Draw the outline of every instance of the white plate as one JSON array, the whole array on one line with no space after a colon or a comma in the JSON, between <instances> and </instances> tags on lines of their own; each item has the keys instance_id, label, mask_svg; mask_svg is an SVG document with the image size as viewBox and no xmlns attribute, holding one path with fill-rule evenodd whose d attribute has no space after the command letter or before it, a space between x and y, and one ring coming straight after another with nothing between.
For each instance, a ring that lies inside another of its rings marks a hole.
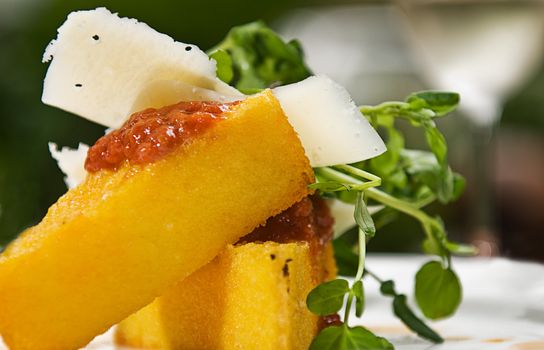
<instances>
[{"instance_id":1,"label":"white plate","mask_svg":"<svg viewBox=\"0 0 544 350\"><path fill-rule=\"evenodd\" d=\"M430 324L447 340L444 344L435 345L414 336L393 316L391 309L391 300L380 295L377 283L370 279L366 283L366 311L359 323L392 341L398 350L442 349L455 350L503 349L518 350L544 350L544 266L503 259L460 258L454 260L453 264L462 282L464 299L457 313L451 318ZM367 263L368 268L384 279L394 279L398 293L406 293L414 306L413 291L414 277L417 269L430 258L419 256L382 256L369 256Z\"/></svg>"},{"instance_id":2,"label":"white plate","mask_svg":"<svg viewBox=\"0 0 544 350\"><path fill-rule=\"evenodd\" d=\"M436 345L420 339L413 335L393 315L391 309L391 300L379 294L377 283L370 279L365 281L366 297L366 310L361 320L356 320L352 314L353 323L361 324L393 342L397 350L496 350L500 349L517 350L544 350L544 265L519 262L499 258L491 259L462 258L454 260L454 266L462 281L464 289L464 299L456 315L449 319L433 323L432 327L438 331L446 340L444 344ZM395 279L397 292L409 295L413 305L413 277L418 269L428 258L419 256L385 255L369 255L367 259L367 267L384 279ZM112 342L112 332L108 332L94 340L86 349L111 350L116 349Z\"/></svg>"}]
</instances>

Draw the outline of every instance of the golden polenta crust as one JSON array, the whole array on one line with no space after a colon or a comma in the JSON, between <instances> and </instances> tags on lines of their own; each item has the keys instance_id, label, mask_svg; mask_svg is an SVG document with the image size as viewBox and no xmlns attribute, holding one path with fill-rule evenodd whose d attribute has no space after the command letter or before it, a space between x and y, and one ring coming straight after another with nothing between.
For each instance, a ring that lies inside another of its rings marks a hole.
<instances>
[{"instance_id":1,"label":"golden polenta crust","mask_svg":"<svg viewBox=\"0 0 544 350\"><path fill-rule=\"evenodd\" d=\"M74 349L84 346L94 337L146 305L173 285L213 259L226 245L233 243L272 216L287 208L308 194L308 184L313 181L313 173L297 135L288 122L279 104L269 90L249 98L227 113L227 118L162 160L143 166L131 166L127 164L116 172L102 171L89 176L85 182L62 197L49 210L42 222L23 233L0 257L0 332L10 349Z\"/></svg>"},{"instance_id":2,"label":"golden polenta crust","mask_svg":"<svg viewBox=\"0 0 544 350\"><path fill-rule=\"evenodd\" d=\"M310 250L307 243L280 243L266 242L229 246L211 262L176 285L152 303L119 324L116 331L116 343L148 349L179 349L190 350L222 349L307 350L317 331L318 319L306 308L305 300L308 293L316 284L312 277Z\"/></svg>"}]
</instances>

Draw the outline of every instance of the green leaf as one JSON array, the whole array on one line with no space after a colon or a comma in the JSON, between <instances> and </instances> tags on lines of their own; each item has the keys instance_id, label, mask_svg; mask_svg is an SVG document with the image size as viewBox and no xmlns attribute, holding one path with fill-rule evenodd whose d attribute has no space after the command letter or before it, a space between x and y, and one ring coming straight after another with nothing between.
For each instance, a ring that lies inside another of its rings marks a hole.
<instances>
[{"instance_id":1,"label":"green leaf","mask_svg":"<svg viewBox=\"0 0 544 350\"><path fill-rule=\"evenodd\" d=\"M463 176L457 173L453 173L453 191L451 199L452 201L456 200L461 196L464 191L466 186L466 182Z\"/></svg>"},{"instance_id":2,"label":"green leaf","mask_svg":"<svg viewBox=\"0 0 544 350\"><path fill-rule=\"evenodd\" d=\"M425 135L427 143L441 165L446 164L447 158L446 160L447 152L447 146L445 138L441 132L434 126L429 125L425 127Z\"/></svg>"},{"instance_id":3,"label":"green leaf","mask_svg":"<svg viewBox=\"0 0 544 350\"><path fill-rule=\"evenodd\" d=\"M232 28L223 41L208 51L213 53L220 50L228 53L232 61L232 78L228 79L228 83L243 92L250 93L260 89L297 82L309 77L311 73L304 61L303 54L300 44L295 41L285 42L272 30L262 22L258 21Z\"/></svg>"},{"instance_id":4,"label":"green leaf","mask_svg":"<svg viewBox=\"0 0 544 350\"><path fill-rule=\"evenodd\" d=\"M381 282L380 291L384 296L393 296L393 303L392 305L394 313L407 327L423 338L431 341L437 343L443 342L442 337L424 323L425 322L416 316L407 303L406 296L402 294L396 294L394 282L391 280Z\"/></svg>"},{"instance_id":5,"label":"green leaf","mask_svg":"<svg viewBox=\"0 0 544 350\"><path fill-rule=\"evenodd\" d=\"M403 149L400 154L400 162L403 163L404 167L408 173L412 176L423 173L424 174L429 173L434 174L438 173L441 169L441 167L433 153L428 151L419 150Z\"/></svg>"},{"instance_id":6,"label":"green leaf","mask_svg":"<svg viewBox=\"0 0 544 350\"><path fill-rule=\"evenodd\" d=\"M461 194L464 189L464 179L459 175L452 172L450 167L440 165L433 153L425 151L413 150L402 150L401 155L401 161L405 166L405 171L410 175L410 180L416 183L425 185L435 194L441 203L447 203L457 198Z\"/></svg>"},{"instance_id":7,"label":"green leaf","mask_svg":"<svg viewBox=\"0 0 544 350\"><path fill-rule=\"evenodd\" d=\"M351 245L341 238L336 238L333 242L334 253L339 275L344 276L350 276L352 277L356 275L358 264L358 255L354 253Z\"/></svg>"},{"instance_id":8,"label":"green leaf","mask_svg":"<svg viewBox=\"0 0 544 350\"><path fill-rule=\"evenodd\" d=\"M441 343L444 341L442 337L432 329L425 324L421 319L417 317L407 304L406 297L405 295L400 294L394 296L393 303L393 310L395 315L409 328L421 337L425 339L429 340L435 343Z\"/></svg>"},{"instance_id":9,"label":"green leaf","mask_svg":"<svg viewBox=\"0 0 544 350\"><path fill-rule=\"evenodd\" d=\"M343 304L345 294L349 292L350 289L347 281L343 279L338 279L323 283L314 288L307 296L306 304L311 312L320 316L324 316L336 313L340 310Z\"/></svg>"},{"instance_id":10,"label":"green leaf","mask_svg":"<svg viewBox=\"0 0 544 350\"><path fill-rule=\"evenodd\" d=\"M392 344L385 339L377 336L368 330L362 327L355 327L351 328L344 325L342 326L335 326L327 327L319 333L310 346L310 350L393 350L394 348Z\"/></svg>"},{"instance_id":11,"label":"green leaf","mask_svg":"<svg viewBox=\"0 0 544 350\"><path fill-rule=\"evenodd\" d=\"M444 268L440 262L432 261L427 263L417 272L415 280L415 296L418 304L424 315L430 319L438 319L450 316L457 310L462 298L462 291L459 279L453 270L449 268Z\"/></svg>"},{"instance_id":12,"label":"green leaf","mask_svg":"<svg viewBox=\"0 0 544 350\"><path fill-rule=\"evenodd\" d=\"M381 155L370 160L370 165L374 172L381 178L388 177L398 166L399 159L401 150L404 148L404 138L401 133L392 127L387 129L387 140L386 144L387 148L387 151Z\"/></svg>"},{"instance_id":13,"label":"green leaf","mask_svg":"<svg viewBox=\"0 0 544 350\"><path fill-rule=\"evenodd\" d=\"M459 94L451 92L428 91L424 91L411 94L405 101L409 103L414 106L431 109L437 116L443 116L455 110L459 103L460 99Z\"/></svg>"},{"instance_id":14,"label":"green leaf","mask_svg":"<svg viewBox=\"0 0 544 350\"><path fill-rule=\"evenodd\" d=\"M358 192L357 197L356 204L355 202L354 218L357 224L365 234L370 237L374 236L376 232L376 229L372 218L369 212L365 201L364 200L364 192Z\"/></svg>"},{"instance_id":15,"label":"green leaf","mask_svg":"<svg viewBox=\"0 0 544 350\"><path fill-rule=\"evenodd\" d=\"M383 295L388 296L395 296L396 294L394 281L390 280L389 280L382 282L380 285L380 291Z\"/></svg>"},{"instance_id":16,"label":"green leaf","mask_svg":"<svg viewBox=\"0 0 544 350\"><path fill-rule=\"evenodd\" d=\"M365 303L364 292L364 287L361 279L354 284L352 288L352 292L356 300L355 309L356 315L357 317L361 317L363 313Z\"/></svg>"},{"instance_id":17,"label":"green leaf","mask_svg":"<svg viewBox=\"0 0 544 350\"><path fill-rule=\"evenodd\" d=\"M397 169L397 170L390 174L389 178L388 179L388 184L390 184L395 188L402 190L406 187L408 180L408 178L405 172L401 169Z\"/></svg>"},{"instance_id":18,"label":"green leaf","mask_svg":"<svg viewBox=\"0 0 544 350\"><path fill-rule=\"evenodd\" d=\"M441 203L447 203L453 199L454 195L454 176L452 171L450 167L446 166L441 170L438 185L438 189L436 193L437 197Z\"/></svg>"},{"instance_id":19,"label":"green leaf","mask_svg":"<svg viewBox=\"0 0 544 350\"><path fill-rule=\"evenodd\" d=\"M216 73L219 79L220 79L226 83L230 83L234 76L234 73L232 65L232 61L231 57L228 52L223 50L219 49L209 54L209 57L215 60L217 64L216 69Z\"/></svg>"},{"instance_id":20,"label":"green leaf","mask_svg":"<svg viewBox=\"0 0 544 350\"><path fill-rule=\"evenodd\" d=\"M442 180L441 177L443 173L443 168L441 167L433 153L427 151L413 150L402 150L400 162L404 165L404 169L410 178L410 185L415 186L419 186L420 189L422 185L426 186L436 195L440 190L440 184Z\"/></svg>"}]
</instances>

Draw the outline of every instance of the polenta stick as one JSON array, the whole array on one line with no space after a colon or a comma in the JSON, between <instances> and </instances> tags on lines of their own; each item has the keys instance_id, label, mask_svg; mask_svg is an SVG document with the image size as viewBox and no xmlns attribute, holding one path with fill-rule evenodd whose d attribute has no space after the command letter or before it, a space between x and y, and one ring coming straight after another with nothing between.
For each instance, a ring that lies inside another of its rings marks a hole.
<instances>
[{"instance_id":1,"label":"polenta stick","mask_svg":"<svg viewBox=\"0 0 544 350\"><path fill-rule=\"evenodd\" d=\"M147 349L164 349L209 350L214 349L235 350L253 349L270 350L307 350L318 329L318 318L309 311L304 302L307 295L317 284L312 278L310 249L307 242L283 243L265 242L228 246L216 258L170 289L152 303L120 323L116 330L117 344Z\"/></svg>"},{"instance_id":2,"label":"polenta stick","mask_svg":"<svg viewBox=\"0 0 544 350\"><path fill-rule=\"evenodd\" d=\"M168 288L210 261L228 244L233 243L270 217L285 209L308 194L308 184L313 181L313 173L300 142L274 96L267 91L242 102L226 114L226 118L160 160L144 165L126 164L115 171L102 170L90 175L83 184L71 190L50 208L42 222L23 233L0 257L0 332L10 349L74 349L85 345L94 337L149 303Z\"/></svg>"}]
</instances>

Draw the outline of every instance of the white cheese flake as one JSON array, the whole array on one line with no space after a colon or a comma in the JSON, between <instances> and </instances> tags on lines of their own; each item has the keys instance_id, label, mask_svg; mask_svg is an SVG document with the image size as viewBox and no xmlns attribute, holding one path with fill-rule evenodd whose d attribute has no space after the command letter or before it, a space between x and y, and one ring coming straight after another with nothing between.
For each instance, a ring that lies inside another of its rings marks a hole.
<instances>
[{"instance_id":1,"label":"white cheese flake","mask_svg":"<svg viewBox=\"0 0 544 350\"><path fill-rule=\"evenodd\" d=\"M77 150L66 147L62 147L59 151L57 144L51 142L48 144L49 150L52 156L57 162L57 164L61 171L66 175L64 180L68 188L73 188L77 186L85 180L87 173L84 167L85 160L90 147L82 143L79 143Z\"/></svg>"},{"instance_id":2,"label":"white cheese flake","mask_svg":"<svg viewBox=\"0 0 544 350\"><path fill-rule=\"evenodd\" d=\"M226 96L242 96L238 91L219 80L216 76L216 63L196 46L174 41L171 37L160 33L135 19L121 18L104 8L99 8L94 10L72 12L64 23L58 30L58 37L49 44L44 53L44 61L51 61L44 83L42 102L69 111L90 120L109 127L119 127L124 122L141 92L157 81L171 80L213 91Z\"/></svg>"},{"instance_id":3,"label":"white cheese flake","mask_svg":"<svg viewBox=\"0 0 544 350\"><path fill-rule=\"evenodd\" d=\"M291 124L299 136L312 166L316 167L352 163L372 158L386 151L386 147L383 141L375 130L360 112L347 91L330 79L324 76L314 76L297 83L284 86L273 89L274 94L278 99Z\"/></svg>"}]
</instances>

